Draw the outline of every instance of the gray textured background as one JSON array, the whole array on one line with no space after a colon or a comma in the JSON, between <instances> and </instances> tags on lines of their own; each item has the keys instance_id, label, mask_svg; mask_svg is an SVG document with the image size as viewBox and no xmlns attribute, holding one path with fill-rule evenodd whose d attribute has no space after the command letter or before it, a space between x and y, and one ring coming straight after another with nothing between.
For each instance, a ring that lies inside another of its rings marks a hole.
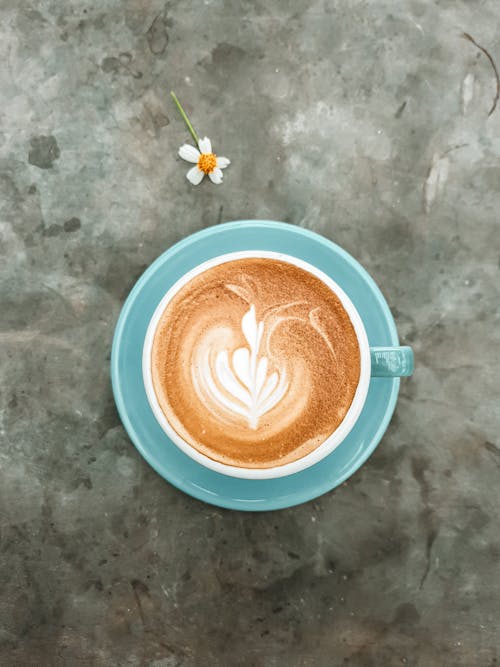
<instances>
[{"instance_id":1,"label":"gray textured background","mask_svg":"<svg viewBox=\"0 0 500 667\"><path fill-rule=\"evenodd\" d=\"M494 666L499 658L500 467L498 363L491 363L499 342L500 109L487 118L495 92L492 66L460 33L466 29L500 61L500 8L497 1L427 0L203 2L0 0L0 235L1 261L0 638L0 665L197 667L338 666ZM314 502L276 514L248 515L208 507L171 488L143 462L120 426L107 377L112 331L125 296L146 266L173 242L209 224L249 217L283 220L318 231L342 245L367 267L388 297L403 340L415 347L418 369L412 381L404 381L396 415L376 454L346 485ZM188 165L175 157L178 146L189 137L167 94L175 88L199 131L212 137L217 151L233 159L221 187L206 182L194 189L184 178Z\"/></svg>"}]
</instances>

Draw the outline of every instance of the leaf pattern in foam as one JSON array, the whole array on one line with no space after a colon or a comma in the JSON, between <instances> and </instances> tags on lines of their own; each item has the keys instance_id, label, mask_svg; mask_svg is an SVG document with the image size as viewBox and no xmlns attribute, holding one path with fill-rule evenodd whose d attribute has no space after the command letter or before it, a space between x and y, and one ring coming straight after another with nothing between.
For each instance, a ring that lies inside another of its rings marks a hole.
<instances>
[{"instance_id":1,"label":"leaf pattern in foam","mask_svg":"<svg viewBox=\"0 0 500 667\"><path fill-rule=\"evenodd\" d=\"M251 383L250 370L250 354L248 348L238 348L233 354L233 366L237 376L241 382L245 387L249 387Z\"/></svg>"},{"instance_id":2,"label":"leaf pattern in foam","mask_svg":"<svg viewBox=\"0 0 500 667\"><path fill-rule=\"evenodd\" d=\"M255 306L252 304L249 311L243 316L242 321L242 330L245 337L249 345L251 350L255 348L257 341L258 329L255 312Z\"/></svg>"},{"instance_id":3,"label":"leaf pattern in foam","mask_svg":"<svg viewBox=\"0 0 500 667\"><path fill-rule=\"evenodd\" d=\"M264 403L274 391L278 383L278 372L273 372L267 379L261 393L260 394L259 399L261 403Z\"/></svg>"},{"instance_id":4,"label":"leaf pattern in foam","mask_svg":"<svg viewBox=\"0 0 500 667\"><path fill-rule=\"evenodd\" d=\"M206 383L213 398L227 409L245 417L250 428L257 429L259 420L263 415L274 407L283 397L288 387L288 383L285 370L274 371L268 376L269 360L264 356L259 357L259 350L264 330L264 322L257 322L255 310L255 306L251 305L250 309L244 315L241 322L241 329L250 348L243 347L236 349L231 356L232 365L229 361L229 354L227 350L222 351L217 354L215 366L215 380L209 370L210 377ZM221 392L222 388L226 394Z\"/></svg>"},{"instance_id":5,"label":"leaf pattern in foam","mask_svg":"<svg viewBox=\"0 0 500 667\"><path fill-rule=\"evenodd\" d=\"M258 363L255 382L255 396L258 398L266 379L267 374L268 362L267 357L262 357Z\"/></svg>"},{"instance_id":6,"label":"leaf pattern in foam","mask_svg":"<svg viewBox=\"0 0 500 667\"><path fill-rule=\"evenodd\" d=\"M268 412L279 403L284 396L288 388L288 384L285 372L280 379L278 385L268 397L265 401L263 399L259 405L259 411L261 415L263 415Z\"/></svg>"},{"instance_id":7,"label":"leaf pattern in foam","mask_svg":"<svg viewBox=\"0 0 500 667\"><path fill-rule=\"evenodd\" d=\"M232 369L230 368L227 351L223 351L218 354L216 361L216 372L222 385L231 395L239 400L248 407L252 404L252 398L249 391L243 388L234 375Z\"/></svg>"}]
</instances>

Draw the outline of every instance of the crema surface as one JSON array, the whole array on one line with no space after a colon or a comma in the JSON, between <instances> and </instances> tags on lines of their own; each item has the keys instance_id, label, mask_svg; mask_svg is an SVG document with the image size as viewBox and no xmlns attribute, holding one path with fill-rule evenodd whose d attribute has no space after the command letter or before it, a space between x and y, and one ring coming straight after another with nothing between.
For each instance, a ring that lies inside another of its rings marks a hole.
<instances>
[{"instance_id":1,"label":"crema surface","mask_svg":"<svg viewBox=\"0 0 500 667\"><path fill-rule=\"evenodd\" d=\"M269 258L245 258L222 263L198 275L180 289L168 304L160 319L153 341L151 365L154 389L160 406L172 428L188 443L206 456L225 464L249 468L264 468L282 465L305 456L325 441L342 422L354 398L360 375L360 351L355 330L340 300L318 277L291 263Z\"/></svg>"}]
</instances>

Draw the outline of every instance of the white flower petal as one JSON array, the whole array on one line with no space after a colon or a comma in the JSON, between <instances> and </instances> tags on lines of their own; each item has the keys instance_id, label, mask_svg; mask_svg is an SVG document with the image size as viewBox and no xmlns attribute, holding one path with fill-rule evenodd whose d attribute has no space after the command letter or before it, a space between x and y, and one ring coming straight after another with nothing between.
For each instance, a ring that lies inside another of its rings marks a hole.
<instances>
[{"instance_id":1,"label":"white flower petal","mask_svg":"<svg viewBox=\"0 0 500 667\"><path fill-rule=\"evenodd\" d=\"M201 153L212 153L212 148L210 139L207 137L203 137L205 138L200 139L198 143Z\"/></svg>"},{"instance_id":2,"label":"white flower petal","mask_svg":"<svg viewBox=\"0 0 500 667\"><path fill-rule=\"evenodd\" d=\"M197 163L200 156L200 153L197 148L187 144L183 144L179 149L178 153L181 158L189 162Z\"/></svg>"},{"instance_id":3,"label":"white flower petal","mask_svg":"<svg viewBox=\"0 0 500 667\"><path fill-rule=\"evenodd\" d=\"M222 183L223 175L222 170L217 167L215 167L212 172L208 174L210 179L214 184L218 184Z\"/></svg>"},{"instance_id":4,"label":"white flower petal","mask_svg":"<svg viewBox=\"0 0 500 667\"><path fill-rule=\"evenodd\" d=\"M199 170L197 166L195 166L188 171L186 175L187 179L194 185L198 184L203 180L204 176L204 172L200 170Z\"/></svg>"},{"instance_id":5,"label":"white flower petal","mask_svg":"<svg viewBox=\"0 0 500 667\"><path fill-rule=\"evenodd\" d=\"M217 167L218 167L222 169L226 168L230 163L230 161L228 158L224 157L217 157Z\"/></svg>"}]
</instances>

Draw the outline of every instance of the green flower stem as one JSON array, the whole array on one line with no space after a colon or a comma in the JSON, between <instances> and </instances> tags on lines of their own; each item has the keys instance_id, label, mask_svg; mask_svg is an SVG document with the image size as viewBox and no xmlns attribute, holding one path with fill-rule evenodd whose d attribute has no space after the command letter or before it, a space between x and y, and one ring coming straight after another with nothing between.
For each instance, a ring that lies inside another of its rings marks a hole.
<instances>
[{"instance_id":1,"label":"green flower stem","mask_svg":"<svg viewBox=\"0 0 500 667\"><path fill-rule=\"evenodd\" d=\"M176 95L173 91L169 91L178 109L188 128L198 147L199 139L191 123L179 101Z\"/></svg>"}]
</instances>

